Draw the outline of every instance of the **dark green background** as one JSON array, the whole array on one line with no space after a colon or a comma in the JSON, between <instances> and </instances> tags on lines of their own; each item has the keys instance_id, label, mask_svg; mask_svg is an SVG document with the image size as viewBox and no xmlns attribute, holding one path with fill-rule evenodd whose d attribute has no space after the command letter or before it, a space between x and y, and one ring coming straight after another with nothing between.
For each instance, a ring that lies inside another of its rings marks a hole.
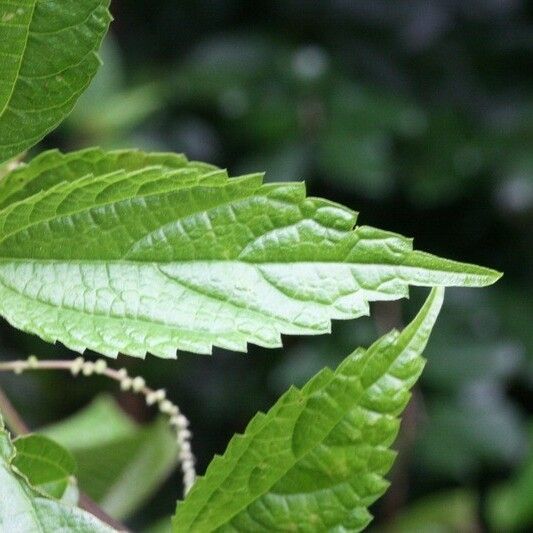
<instances>
[{"instance_id":1,"label":"dark green background","mask_svg":"<svg viewBox=\"0 0 533 533\"><path fill-rule=\"evenodd\" d=\"M484 290L450 290L427 353L429 362L409 408L397 447L402 450L388 495L374 507L377 531L395 522L399 531L525 531L533 527L533 478L532 457L533 377L533 245L532 60L533 37L531 4L520 0L335 0L237 1L113 0L114 25L103 49L104 68L69 120L42 145L70 149L93 145L177 151L228 168L232 175L265 169L269 180L306 180L310 194L331 198L360 211L360 222L414 236L417 248L506 271L498 285ZM144 375L151 384L165 387L191 419L200 472L215 453L221 453L233 432L242 430L257 409L267 409L291 383L301 383L324 365L334 365L358 345L368 345L378 335L374 318L335 324L331 337L285 339L285 349L269 351L251 346L249 356L217 350L213 357L181 355L177 363L149 357L145 363L123 358L118 363ZM1 379L33 428L72 412L107 384L99 381L72 383L68 376L47 376ZM19 333L1 323L2 359L31 353L66 357L68 352ZM138 527L173 511L179 480L177 474L132 522ZM411 302L375 308L381 327L409 320L425 294L413 289ZM125 407L140 421L151 416L138 402L121 399Z\"/></svg>"}]
</instances>

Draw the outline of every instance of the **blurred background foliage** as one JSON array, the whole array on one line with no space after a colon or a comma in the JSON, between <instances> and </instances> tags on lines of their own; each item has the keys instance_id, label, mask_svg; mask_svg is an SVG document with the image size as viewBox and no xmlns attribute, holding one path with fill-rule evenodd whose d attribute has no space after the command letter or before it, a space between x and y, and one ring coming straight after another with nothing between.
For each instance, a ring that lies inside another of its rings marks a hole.
<instances>
[{"instance_id":1,"label":"blurred background foliage","mask_svg":"<svg viewBox=\"0 0 533 533\"><path fill-rule=\"evenodd\" d=\"M233 175L265 169L268 180L306 180L310 194L328 197L359 210L360 222L415 236L417 247L452 258L479 263L505 271L505 277L489 290L451 290L427 352L428 365L406 414L396 447L400 452L387 496L375 506L374 531L421 532L533 531L533 239L533 181L532 4L522 0L335 0L238 1L112 0L115 23L103 49L104 67L67 122L40 147L78 148L93 145L175 151L228 168ZM117 363L145 376L151 384L165 387L191 419L199 470L203 471L214 454L222 452L232 433L243 429L256 410L265 409L292 383L300 384L325 365L333 366L358 345L367 345L385 328L407 321L425 294L414 289L411 301L374 307L374 318L335 324L332 336L286 340L284 349L270 351L251 346L249 356L216 350L214 357L181 355L176 363L150 358L144 363L124 358ZM129 453L116 469L135 463L136 474L114 487L109 509L139 530L171 514L180 484L177 473L161 483L173 461L171 454L156 476L151 466L156 445L148 459L139 454L151 426L158 442L167 442L156 424L140 429L111 408L101 409L110 399L101 399L70 421L81 425L53 427L50 434L68 435L80 447L82 488L98 498L108 489L91 485L91 472L108 464L127 439ZM101 378L73 383L67 375L0 377L18 408L35 429L82 409L98 392L112 390ZM73 357L64 347L50 347L1 323L2 359L28 355ZM151 420L150 412L134 397L115 395L125 411L142 424ZM136 500L145 504L135 513L127 503L127 488L142 483L150 470L150 493L141 490ZM85 423L95 435L111 425L119 429L87 443L71 431Z\"/></svg>"}]
</instances>

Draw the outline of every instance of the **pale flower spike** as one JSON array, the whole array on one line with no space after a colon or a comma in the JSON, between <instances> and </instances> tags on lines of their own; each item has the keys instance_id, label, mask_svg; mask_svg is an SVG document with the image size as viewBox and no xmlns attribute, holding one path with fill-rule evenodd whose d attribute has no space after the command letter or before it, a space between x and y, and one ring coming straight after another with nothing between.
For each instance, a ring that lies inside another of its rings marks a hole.
<instances>
[{"instance_id":1,"label":"pale flower spike","mask_svg":"<svg viewBox=\"0 0 533 533\"><path fill-rule=\"evenodd\" d=\"M189 429L189 421L181 412L179 407L166 398L166 393L164 389L154 390L146 386L145 379L139 376L131 378L125 368L117 370L109 368L105 360L99 359L95 362L87 361L81 356L72 361L62 360L40 360L33 355L24 360L0 363L0 371L11 371L18 374L28 370L69 370L74 377L81 375L88 377L94 375L101 375L118 382L122 391L130 391L143 395L148 406L157 405L159 411L169 419L169 424L175 434L179 450L179 458L182 472L184 492L185 496L190 490L196 481L195 458L192 451L191 442L192 434Z\"/></svg>"}]
</instances>

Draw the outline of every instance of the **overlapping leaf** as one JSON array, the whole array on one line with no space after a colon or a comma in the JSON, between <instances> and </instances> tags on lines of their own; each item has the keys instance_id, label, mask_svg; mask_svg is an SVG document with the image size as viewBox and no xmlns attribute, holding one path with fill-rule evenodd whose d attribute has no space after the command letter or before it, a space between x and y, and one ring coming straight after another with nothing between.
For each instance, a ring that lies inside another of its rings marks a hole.
<instances>
[{"instance_id":1,"label":"overlapping leaf","mask_svg":"<svg viewBox=\"0 0 533 533\"><path fill-rule=\"evenodd\" d=\"M389 448L399 429L398 417L409 399L409 390L416 381L424 366L422 354L442 303L444 288L433 289L426 303L412 323L400 333L393 331L378 340L367 350L359 349L345 359L335 372L327 369L319 373L301 389L290 388L267 414L259 414L250 423L244 435L234 436L223 456L214 459L203 478L199 479L183 503L179 504L173 523L175 532L200 531L359 531L367 525L371 518L367 509L386 489L387 483L383 478L392 464L395 455Z\"/></svg>"},{"instance_id":2,"label":"overlapping leaf","mask_svg":"<svg viewBox=\"0 0 533 533\"><path fill-rule=\"evenodd\" d=\"M58 340L78 352L88 348L114 357L119 352L139 357L148 351L162 357L174 357L176 349L207 353L215 346L244 351L249 341L267 347L281 346L281 334L317 334L329 332L331 319L348 319L368 314L368 301L397 299L407 295L409 285L487 285L500 276L492 270L446 260L413 250L411 240L396 234L364 226L354 228L356 213L324 199L306 197L303 183L263 183L260 173L229 179L224 171L175 156L91 150L65 156L56 152L43 155L8 177L0 192L4 201L12 199L0 212L0 313L17 327L53 342Z\"/></svg>"},{"instance_id":3,"label":"overlapping leaf","mask_svg":"<svg viewBox=\"0 0 533 533\"><path fill-rule=\"evenodd\" d=\"M94 76L100 63L97 54L101 41L107 30L111 18L108 10L109 0L0 0L0 163L34 145L45 135L59 124L72 109L78 98Z\"/></svg>"},{"instance_id":4,"label":"overlapping leaf","mask_svg":"<svg viewBox=\"0 0 533 533\"><path fill-rule=\"evenodd\" d=\"M28 532L39 531L45 533L54 533L58 531L71 531L93 533L107 533L114 531L90 514L76 507L43 497L30 486L27 480L17 471L13 465L16 454L14 447L0 417L0 531L20 531Z\"/></svg>"},{"instance_id":5,"label":"overlapping leaf","mask_svg":"<svg viewBox=\"0 0 533 533\"><path fill-rule=\"evenodd\" d=\"M64 448L52 440L41 435L28 435L16 439L14 443L16 454L12 463L27 479L32 487L46 496L61 500L73 483L76 468L75 458Z\"/></svg>"},{"instance_id":6,"label":"overlapping leaf","mask_svg":"<svg viewBox=\"0 0 533 533\"><path fill-rule=\"evenodd\" d=\"M160 486L176 465L178 457L178 448L175 441L175 436L170 429L166 420L158 420L148 426L138 426L122 412L113 399L103 395L86 408L72 417L44 430L44 433L62 445L72 453L78 465L77 477L82 491L87 494L103 508L107 513L116 518L123 519L139 508Z\"/></svg>"}]
</instances>

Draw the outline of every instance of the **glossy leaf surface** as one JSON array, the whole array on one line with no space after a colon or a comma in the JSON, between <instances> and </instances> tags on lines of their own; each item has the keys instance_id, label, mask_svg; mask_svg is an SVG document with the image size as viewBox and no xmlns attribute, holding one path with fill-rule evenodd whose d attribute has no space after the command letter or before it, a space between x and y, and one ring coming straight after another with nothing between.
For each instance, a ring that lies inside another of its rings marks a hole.
<instances>
[{"instance_id":1,"label":"glossy leaf surface","mask_svg":"<svg viewBox=\"0 0 533 533\"><path fill-rule=\"evenodd\" d=\"M409 390L416 381L424 366L422 355L443 300L444 288L434 289L416 318L400 333L392 331L378 340L368 349L358 349L344 360L335 371L326 369L316 375L301 390L293 387L283 395L267 414L258 414L247 427L246 432L233 438L224 455L213 460L204 477L199 479L183 503L179 504L173 523L175 532L198 531L360 531L370 522L371 516L367 509L385 490L388 485L383 476L389 471L395 456L390 447L399 429L399 416L409 400Z\"/></svg>"},{"instance_id":2,"label":"glossy leaf surface","mask_svg":"<svg viewBox=\"0 0 533 533\"><path fill-rule=\"evenodd\" d=\"M365 226L354 227L357 213L325 199L306 197L304 183L264 183L260 173L229 179L225 171L170 155L87 152L62 156L56 152L42 156L17 172L18 179L6 177L5 196L19 199L0 210L0 313L13 325L51 342L59 341L77 352L87 348L114 357L118 352L143 357L147 351L162 357L174 357L177 349L209 354L214 346L246 352L248 341L268 348L281 346L281 334L305 335L329 333L332 319L352 319L369 313L368 301L397 299L408 295L408 285L447 285L480 286L493 283L500 275L489 269L442 259L413 249L411 240L396 234Z\"/></svg>"}]
</instances>

